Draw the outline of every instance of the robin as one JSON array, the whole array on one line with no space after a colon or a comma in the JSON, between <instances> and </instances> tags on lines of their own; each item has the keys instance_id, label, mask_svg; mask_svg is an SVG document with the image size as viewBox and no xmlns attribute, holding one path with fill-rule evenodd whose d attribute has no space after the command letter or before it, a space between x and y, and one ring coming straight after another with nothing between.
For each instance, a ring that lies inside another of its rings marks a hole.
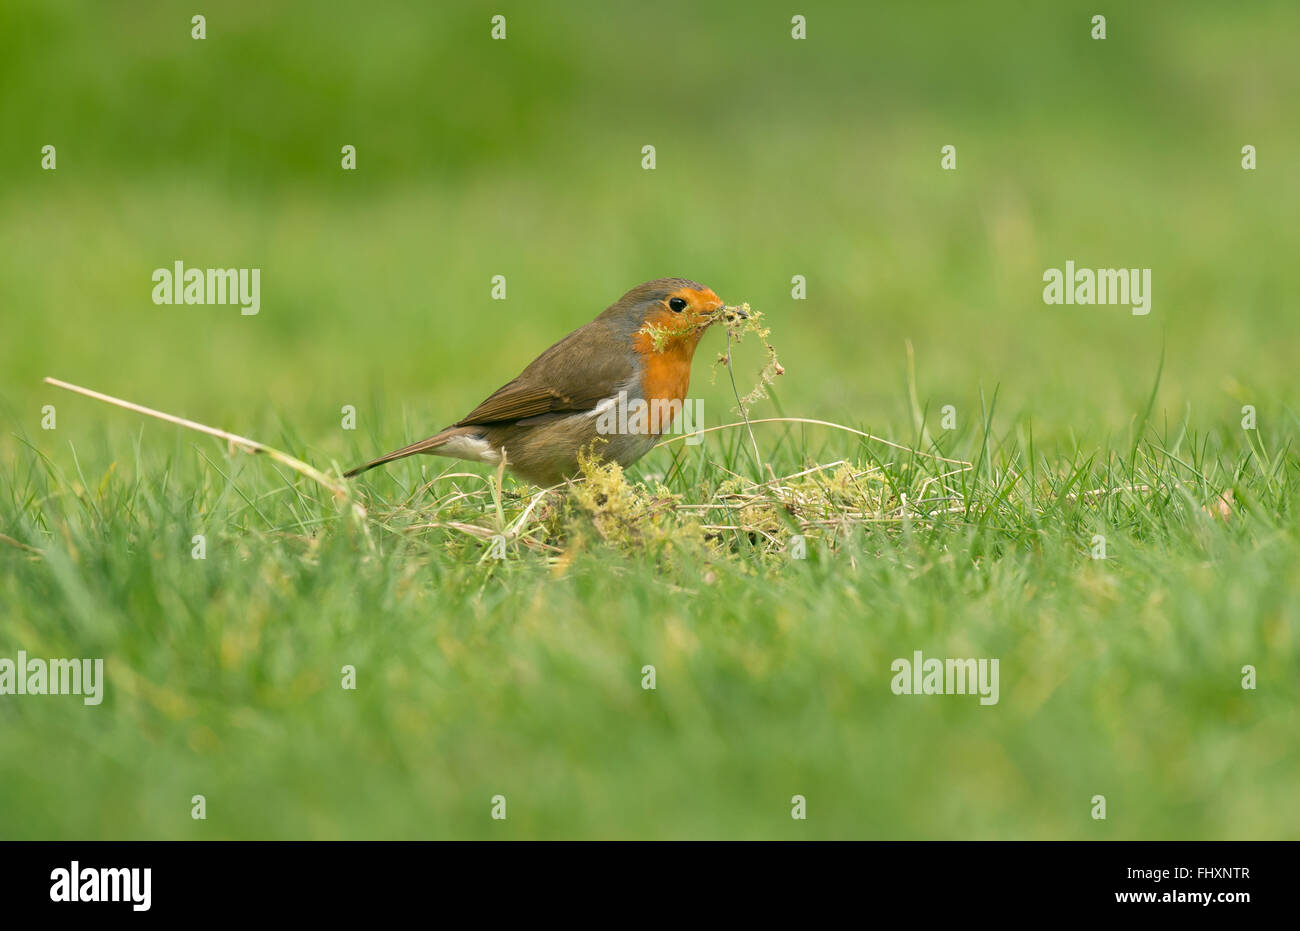
<instances>
[{"instance_id":1,"label":"robin","mask_svg":"<svg viewBox=\"0 0 1300 931\"><path fill-rule=\"evenodd\" d=\"M514 378L454 424L433 435L346 472L348 478L375 467L422 452L495 465L504 464L517 475L540 486L554 485L577 473L579 453L589 449L599 458L628 466L646 454L680 411L689 385L692 357L705 330L730 312L744 317L743 311L727 307L711 289L689 280L665 277L633 288L596 318L551 346ZM667 412L667 417L616 419L607 415L620 403ZM625 430L607 430L610 423L635 425Z\"/></svg>"}]
</instances>

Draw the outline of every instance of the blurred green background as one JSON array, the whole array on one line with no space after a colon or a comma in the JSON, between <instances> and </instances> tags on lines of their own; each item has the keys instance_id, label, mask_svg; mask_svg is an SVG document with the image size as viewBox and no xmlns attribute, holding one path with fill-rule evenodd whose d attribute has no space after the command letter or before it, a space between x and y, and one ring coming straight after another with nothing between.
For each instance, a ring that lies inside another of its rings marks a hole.
<instances>
[{"instance_id":1,"label":"blurred green background","mask_svg":"<svg viewBox=\"0 0 1300 931\"><path fill-rule=\"evenodd\" d=\"M1206 419L1230 418L1242 403L1293 401L1300 318L1291 302L1300 152L1296 4L1150 3L1113 11L1106 41L1091 40L1088 4L917 4L851 11L834 4L801 6L810 39L791 40L789 5L664 3L652 10L566 3L503 9L491 4L238 4L210 10L206 41L190 39L189 14L170 4L98 5L18 1L0 11L0 289L4 303L3 390L13 416L32 429L51 374L239 429L272 405L326 454L354 458L337 409L375 398L410 409L414 432L440 427L496 388L539 350L648 278L685 275L766 312L790 374L780 387L790 409L876 423L898 403L904 338L913 340L923 392L969 410L979 388L1000 385L1007 409L1031 408L1044 435L1117 424L1149 389L1163 343L1168 344L1162 401L1180 416L1187 401ZM1070 260L1095 267L1152 267L1154 312L1138 318L1119 307L1048 307L1041 302L1042 272ZM197 267L261 267L263 312L248 319L231 308L154 306L150 273L178 259ZM508 40L490 41L489 17L507 14ZM940 146L957 146L958 170L940 171ZM340 170L341 145L357 146L358 171ZM43 144L57 145L58 171L39 169ZM807 276L808 301L790 300L792 275ZM490 300L490 278L507 276L508 301ZM1258 147L1258 171L1241 170L1242 145ZM107 415L59 397L73 418ZM657 146L657 170L640 169L644 144Z\"/></svg>"},{"instance_id":2,"label":"blurred green background","mask_svg":"<svg viewBox=\"0 0 1300 931\"><path fill-rule=\"evenodd\" d=\"M48 374L348 466L453 422L542 349L651 277L688 276L764 312L787 372L778 391L784 413L874 428L908 443L913 426L905 392L905 341L912 341L922 404L953 404L967 426L998 389L997 426L1028 421L1044 449L1092 447L1126 436L1165 354L1153 423L1188 419L1204 434L1237 434L1242 404L1254 404L1270 442L1295 427L1300 6L1292 2L1095 3L230 3L189 6L9 0L0 8L0 449L6 483L34 462L33 447L93 485L138 455L174 451L189 461L192 436L42 386ZM353 721L339 703L293 709L341 743L267 749L294 739L293 718L277 716L323 680L295 669L270 632L206 644L234 665L253 656L264 680L295 685L232 697L216 670L198 707L236 709L178 731L179 757L157 750L167 726L104 716L107 743L91 755L55 738L76 731L80 708L26 710L42 727L0 714L10 763L0 778L27 814L7 813L11 836L208 836L145 800L189 797L199 773L220 773L244 811L220 835L480 834L478 782L491 766L530 773L581 806L525 818L517 836L765 836L791 827L750 823L719 800L759 788L781 801L787 781L749 766L799 742L808 785L884 780L871 812L846 807L822 834L1048 836L1084 831L1060 814L1053 779L1089 795L1098 780L1078 773L1093 750L1121 764L1160 732L1105 737L1107 723L1143 708L1158 718L1164 697L1140 689L1101 718L1064 706L1008 750L994 739L909 745L908 734L953 734L918 708L891 708L873 748L847 746L831 719L799 711L807 684L851 681L861 655L883 664L915 639L883 645L868 630L802 652L783 638L802 620L864 611L877 583L899 624L967 621L1010 656L1018 633L1048 636L1058 661L1077 649L1095 659L1104 650L1102 627L1130 608L1156 629L1173 604L1195 614L1209 589L1223 612L1253 615L1194 558L1129 602L1106 583L1083 619L1083 639L1049 637L1013 593L1067 577L1007 575L1001 617L982 607L967 577L938 586L939 600L911 608L884 566L856 592L830 572L808 583L808 599L778 609L737 587L673 617L669 593L629 593L596 576L550 587L540 570L517 593L478 589L471 572L302 580L290 592L258 596L259 573L235 584L213 578L190 612L319 620L335 637L377 626L366 649L379 657L424 652L476 695L507 693L501 719L463 707L429 708L452 730L402 755L429 725L418 704L371 704ZM695 697L738 702L749 674L770 673L791 705L773 696L707 725L714 737L750 731L758 742L729 761L701 730L683 736L652 715L651 739L610 743L609 733L572 752L591 765L536 761L550 727L576 726L593 695L575 686L549 692L557 718L543 721L535 693L501 668L475 665L448 630L423 630L442 597L481 622L500 661L532 684L538 667L597 676L652 649L709 636L737 639ZM1235 801L1187 819L1204 785L1163 795L1173 775L1192 762L1171 750L1161 772L1128 772L1146 813L1111 836L1258 833L1271 822L1265 801L1250 801L1257 772L1233 775L1233 736L1199 762ZM262 269L261 314L242 317L236 306L154 306L152 270L184 264ZM1148 317L1120 306L1044 306L1041 274L1049 266L1153 269L1153 305ZM95 602L59 562L47 587L12 567L2 591L6 654L44 637L26 620L37 600ZM669 618L626 655L611 641L567 659L563 618ZM126 689L168 720L189 721L196 710L161 654L119 655L121 676L150 676L162 691ZM724 378L711 383L705 364L724 343L711 333L695 366L710 423L731 420ZM1272 635L1246 639L1291 649L1295 607L1286 589L1267 595ZM1237 584L1263 587L1297 567L1239 552ZM935 804L947 751L978 762L981 774ZM656 766L726 782L700 790L698 805L651 778ZM457 814L434 816L439 778L478 793ZM1049 734L1081 735L1065 765L1032 741ZM406 625L388 631L385 605L414 587ZM711 610L754 611L758 627L745 633L712 618ZM1279 788L1295 774L1278 756L1260 763ZM1206 608L1197 654L1214 642L1218 615ZM763 659L747 641L763 632L782 646ZM621 758L622 783L602 781L600 762ZM387 685L397 691L418 673L398 662ZM57 405L58 431L40 430L41 405ZM547 648L516 645L513 617ZM1089 38L1093 13L1108 14L1108 39ZM651 454L633 475L664 471L667 454ZM742 378L758 370L758 346L741 351ZM490 40L490 16L507 16L508 39ZM340 407L355 404L357 432L340 430ZM105 574L144 570L99 554ZM57 146L57 171L41 171L41 146ZM1258 148L1258 171L1241 170L1241 146ZM940 170L940 147L957 147L957 171ZM207 39L191 39L190 15L207 15ZM807 276L807 301L791 300L791 276ZM508 300L489 297L493 275L508 278ZM1025 714L1053 695L1047 672ZM807 16L807 41L792 41L793 14ZM341 146L355 145L357 171L340 168ZM657 170L641 167L642 146L657 146ZM147 616L124 595L117 618ZM1167 732L1204 734L1196 717ZM830 709L854 707L830 684Z\"/></svg>"}]
</instances>

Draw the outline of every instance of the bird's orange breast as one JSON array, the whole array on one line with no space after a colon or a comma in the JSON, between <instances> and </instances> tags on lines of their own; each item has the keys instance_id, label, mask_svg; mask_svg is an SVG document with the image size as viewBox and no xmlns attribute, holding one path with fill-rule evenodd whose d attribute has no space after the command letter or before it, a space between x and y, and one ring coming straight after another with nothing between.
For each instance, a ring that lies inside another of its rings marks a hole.
<instances>
[{"instance_id":1,"label":"bird's orange breast","mask_svg":"<svg viewBox=\"0 0 1300 931\"><path fill-rule=\"evenodd\" d=\"M651 353L645 357L641 386L643 397L647 400L683 401L689 386L691 357L682 353L665 353Z\"/></svg>"},{"instance_id":2,"label":"bird's orange breast","mask_svg":"<svg viewBox=\"0 0 1300 931\"><path fill-rule=\"evenodd\" d=\"M701 334L692 322L679 315L668 312L651 316L647 322L647 328L637 333L634 344L642 362L641 385L642 395L646 400L683 401L688 390L693 356Z\"/></svg>"}]
</instances>

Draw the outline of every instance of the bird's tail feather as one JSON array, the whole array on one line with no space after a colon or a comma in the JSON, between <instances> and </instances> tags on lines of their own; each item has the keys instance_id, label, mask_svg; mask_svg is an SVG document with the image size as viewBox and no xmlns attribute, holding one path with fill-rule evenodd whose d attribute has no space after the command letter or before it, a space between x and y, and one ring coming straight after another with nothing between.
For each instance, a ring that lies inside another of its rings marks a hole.
<instances>
[{"instance_id":1,"label":"bird's tail feather","mask_svg":"<svg viewBox=\"0 0 1300 931\"><path fill-rule=\"evenodd\" d=\"M450 428L433 436L394 451L352 469L344 473L344 478L350 478L381 465L417 454L433 450L444 444L453 433L454 428Z\"/></svg>"}]
</instances>

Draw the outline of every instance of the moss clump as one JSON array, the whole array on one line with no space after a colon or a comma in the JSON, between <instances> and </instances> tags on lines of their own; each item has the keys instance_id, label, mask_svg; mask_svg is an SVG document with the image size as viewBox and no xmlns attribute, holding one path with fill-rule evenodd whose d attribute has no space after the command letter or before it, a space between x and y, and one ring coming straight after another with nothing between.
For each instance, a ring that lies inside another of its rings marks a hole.
<instances>
[{"instance_id":1,"label":"moss clump","mask_svg":"<svg viewBox=\"0 0 1300 931\"><path fill-rule=\"evenodd\" d=\"M729 342L740 344L746 335L753 334L762 344L767 354L767 360L752 391L739 401L742 412L758 401L767 398L766 386L773 384L776 377L784 374L784 368L778 359L776 351L769 341L770 329L762 324L762 311L752 311L748 302L736 307L725 307L723 320L728 332ZM718 367L728 365L730 361L730 344L727 352L719 354L714 367L715 376Z\"/></svg>"},{"instance_id":2,"label":"moss clump","mask_svg":"<svg viewBox=\"0 0 1300 931\"><path fill-rule=\"evenodd\" d=\"M593 446L579 454L580 480L571 485L568 499L572 506L567 523L570 535L581 539L591 530L603 541L626 551L657 552L669 546L688 545L703 538L697 521L678 513L676 509L678 498L660 484L651 490L642 485L629 483L619 463L602 460Z\"/></svg>"},{"instance_id":3,"label":"moss clump","mask_svg":"<svg viewBox=\"0 0 1300 931\"><path fill-rule=\"evenodd\" d=\"M653 351L660 354L675 345L693 339L702 331L717 321L718 317L692 311L677 318L673 325L658 324L647 320L638 332L649 336ZM733 308L725 308L722 320L727 321L726 312Z\"/></svg>"}]
</instances>

